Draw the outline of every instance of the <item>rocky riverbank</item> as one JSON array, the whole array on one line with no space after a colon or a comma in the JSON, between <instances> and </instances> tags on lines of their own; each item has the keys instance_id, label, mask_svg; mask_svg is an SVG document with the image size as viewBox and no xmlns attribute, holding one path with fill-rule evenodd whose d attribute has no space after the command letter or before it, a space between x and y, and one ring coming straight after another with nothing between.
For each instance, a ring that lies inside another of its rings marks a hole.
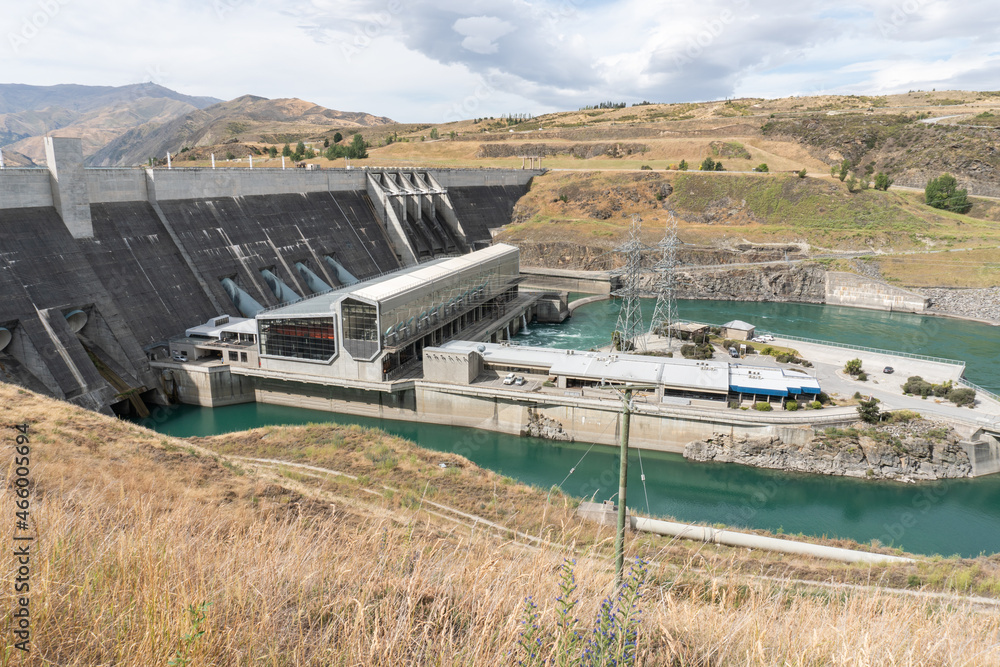
<instances>
[{"instance_id":1,"label":"rocky riverbank","mask_svg":"<svg viewBox=\"0 0 1000 667\"><path fill-rule=\"evenodd\" d=\"M886 479L900 481L924 481L968 477L972 469L967 453L961 446L957 435L951 428L926 420L917 420L909 423L883 425L876 428L866 427L862 424L846 429L827 429L802 446L787 444L774 437L755 438L720 435L704 440L691 442L685 448L684 455L688 460L736 463L757 467L809 473L872 479Z\"/></svg>"},{"instance_id":2,"label":"rocky riverbank","mask_svg":"<svg viewBox=\"0 0 1000 667\"><path fill-rule=\"evenodd\" d=\"M964 317L994 321L1000 321L1000 287L973 289L923 288L920 291L931 300L930 312L935 312Z\"/></svg>"}]
</instances>

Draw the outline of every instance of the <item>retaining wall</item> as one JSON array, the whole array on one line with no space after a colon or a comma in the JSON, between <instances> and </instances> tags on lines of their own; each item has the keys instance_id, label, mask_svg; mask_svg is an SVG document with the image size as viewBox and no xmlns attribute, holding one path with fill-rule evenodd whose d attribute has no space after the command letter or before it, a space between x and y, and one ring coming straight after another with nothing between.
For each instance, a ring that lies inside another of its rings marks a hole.
<instances>
[{"instance_id":1,"label":"retaining wall","mask_svg":"<svg viewBox=\"0 0 1000 667\"><path fill-rule=\"evenodd\" d=\"M827 304L849 306L872 309L900 311L918 313L924 312L927 307L928 300L920 294L889 285L883 282L846 272L826 272L826 295L825 300Z\"/></svg>"}]
</instances>

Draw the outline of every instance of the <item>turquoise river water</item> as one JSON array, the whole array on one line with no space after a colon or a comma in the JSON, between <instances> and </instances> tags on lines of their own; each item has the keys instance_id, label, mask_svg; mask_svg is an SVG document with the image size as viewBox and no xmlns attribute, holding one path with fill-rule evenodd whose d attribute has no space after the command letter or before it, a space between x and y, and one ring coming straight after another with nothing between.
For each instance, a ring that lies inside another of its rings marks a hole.
<instances>
[{"instance_id":1,"label":"turquoise river water","mask_svg":"<svg viewBox=\"0 0 1000 667\"><path fill-rule=\"evenodd\" d=\"M912 485L770 471L735 465L688 462L678 455L633 451L630 457L629 507L679 519L852 539L863 542L875 539L916 553L971 556L1000 552L1000 476ZM378 427L430 449L462 454L482 466L545 489L556 483L572 495L603 500L617 492L618 454L614 448L580 443L565 444L463 428L365 418L260 404L214 409L181 406L162 411L155 428L163 433L181 437L210 435L267 425L330 422ZM966 360L969 380L995 391L1000 390L1000 329L976 323L903 314L803 304L681 301L678 310L682 318L715 323L742 318L762 328L792 335ZM617 305L611 302L600 302L580 308L564 325L533 325L519 343L585 349L606 343L617 316Z\"/></svg>"}]
</instances>

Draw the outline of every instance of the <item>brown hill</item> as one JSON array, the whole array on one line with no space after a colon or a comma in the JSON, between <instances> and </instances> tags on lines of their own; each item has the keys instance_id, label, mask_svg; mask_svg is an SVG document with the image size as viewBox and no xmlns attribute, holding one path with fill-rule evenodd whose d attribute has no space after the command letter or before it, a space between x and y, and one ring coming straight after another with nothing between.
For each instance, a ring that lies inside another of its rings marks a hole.
<instances>
[{"instance_id":1,"label":"brown hill","mask_svg":"<svg viewBox=\"0 0 1000 667\"><path fill-rule=\"evenodd\" d=\"M337 111L295 98L274 100L248 95L188 113L167 123L148 123L130 130L109 143L92 157L91 162L94 166L118 166L144 163L152 156L162 157L167 152L178 153L184 148L201 148L219 146L230 143L260 143L277 144L307 140L341 129L346 130L379 126L394 123L391 119L360 112Z\"/></svg>"},{"instance_id":2,"label":"brown hill","mask_svg":"<svg viewBox=\"0 0 1000 667\"><path fill-rule=\"evenodd\" d=\"M47 134L76 137L83 139L85 155L91 154L127 130L145 123L163 123L184 114L215 103L217 99L184 95L155 84L147 83L118 87L101 87L68 85L43 87L14 84L0 85L0 146L22 153L35 162L44 163L43 137Z\"/></svg>"}]
</instances>

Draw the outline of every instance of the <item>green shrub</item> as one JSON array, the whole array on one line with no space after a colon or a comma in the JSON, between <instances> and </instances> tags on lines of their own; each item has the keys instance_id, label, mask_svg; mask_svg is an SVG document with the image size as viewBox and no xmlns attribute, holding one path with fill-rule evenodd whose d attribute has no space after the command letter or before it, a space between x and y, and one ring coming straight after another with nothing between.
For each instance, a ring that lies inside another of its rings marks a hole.
<instances>
[{"instance_id":1,"label":"green shrub","mask_svg":"<svg viewBox=\"0 0 1000 667\"><path fill-rule=\"evenodd\" d=\"M958 188L957 180L948 173L927 182L925 190L925 202L932 207L960 213L966 213L972 208L972 204L968 201L967 190Z\"/></svg>"},{"instance_id":2,"label":"green shrub","mask_svg":"<svg viewBox=\"0 0 1000 667\"><path fill-rule=\"evenodd\" d=\"M948 397L948 398L958 406L967 406L971 407L975 405L976 391L970 388L958 388L952 390Z\"/></svg>"},{"instance_id":3,"label":"green shrub","mask_svg":"<svg viewBox=\"0 0 1000 667\"><path fill-rule=\"evenodd\" d=\"M684 358L700 360L711 359L714 355L714 347L710 344L706 343L701 345L686 344L681 347L681 353Z\"/></svg>"},{"instance_id":4,"label":"green shrub","mask_svg":"<svg viewBox=\"0 0 1000 667\"><path fill-rule=\"evenodd\" d=\"M798 172L798 177L801 179L805 179L807 176L807 171L805 167Z\"/></svg>"},{"instance_id":5,"label":"green shrub","mask_svg":"<svg viewBox=\"0 0 1000 667\"><path fill-rule=\"evenodd\" d=\"M844 368L844 372L852 376L856 376L862 372L862 361L857 358L849 360L846 364Z\"/></svg>"},{"instance_id":6,"label":"green shrub","mask_svg":"<svg viewBox=\"0 0 1000 667\"><path fill-rule=\"evenodd\" d=\"M811 409L817 410L822 409L823 405L819 400L813 400L809 405Z\"/></svg>"},{"instance_id":7,"label":"green shrub","mask_svg":"<svg viewBox=\"0 0 1000 667\"><path fill-rule=\"evenodd\" d=\"M827 404L831 403L831 399L830 399L829 395L824 392L820 392L817 396L817 400L822 404Z\"/></svg>"},{"instance_id":8,"label":"green shrub","mask_svg":"<svg viewBox=\"0 0 1000 667\"><path fill-rule=\"evenodd\" d=\"M857 411L860 419L866 423L874 424L879 423L882 419L882 413L878 406L879 401L875 397L867 400L862 400L857 407Z\"/></svg>"},{"instance_id":9,"label":"green shrub","mask_svg":"<svg viewBox=\"0 0 1000 667\"><path fill-rule=\"evenodd\" d=\"M797 411L800 407L798 402L795 400L788 400L785 405L785 409L789 411Z\"/></svg>"},{"instance_id":10,"label":"green shrub","mask_svg":"<svg viewBox=\"0 0 1000 667\"><path fill-rule=\"evenodd\" d=\"M868 374L862 371L857 376L858 380L863 382L868 380Z\"/></svg>"},{"instance_id":11,"label":"green shrub","mask_svg":"<svg viewBox=\"0 0 1000 667\"><path fill-rule=\"evenodd\" d=\"M754 404L754 409L758 411L765 412L772 411L773 409L770 403L761 401Z\"/></svg>"}]
</instances>

